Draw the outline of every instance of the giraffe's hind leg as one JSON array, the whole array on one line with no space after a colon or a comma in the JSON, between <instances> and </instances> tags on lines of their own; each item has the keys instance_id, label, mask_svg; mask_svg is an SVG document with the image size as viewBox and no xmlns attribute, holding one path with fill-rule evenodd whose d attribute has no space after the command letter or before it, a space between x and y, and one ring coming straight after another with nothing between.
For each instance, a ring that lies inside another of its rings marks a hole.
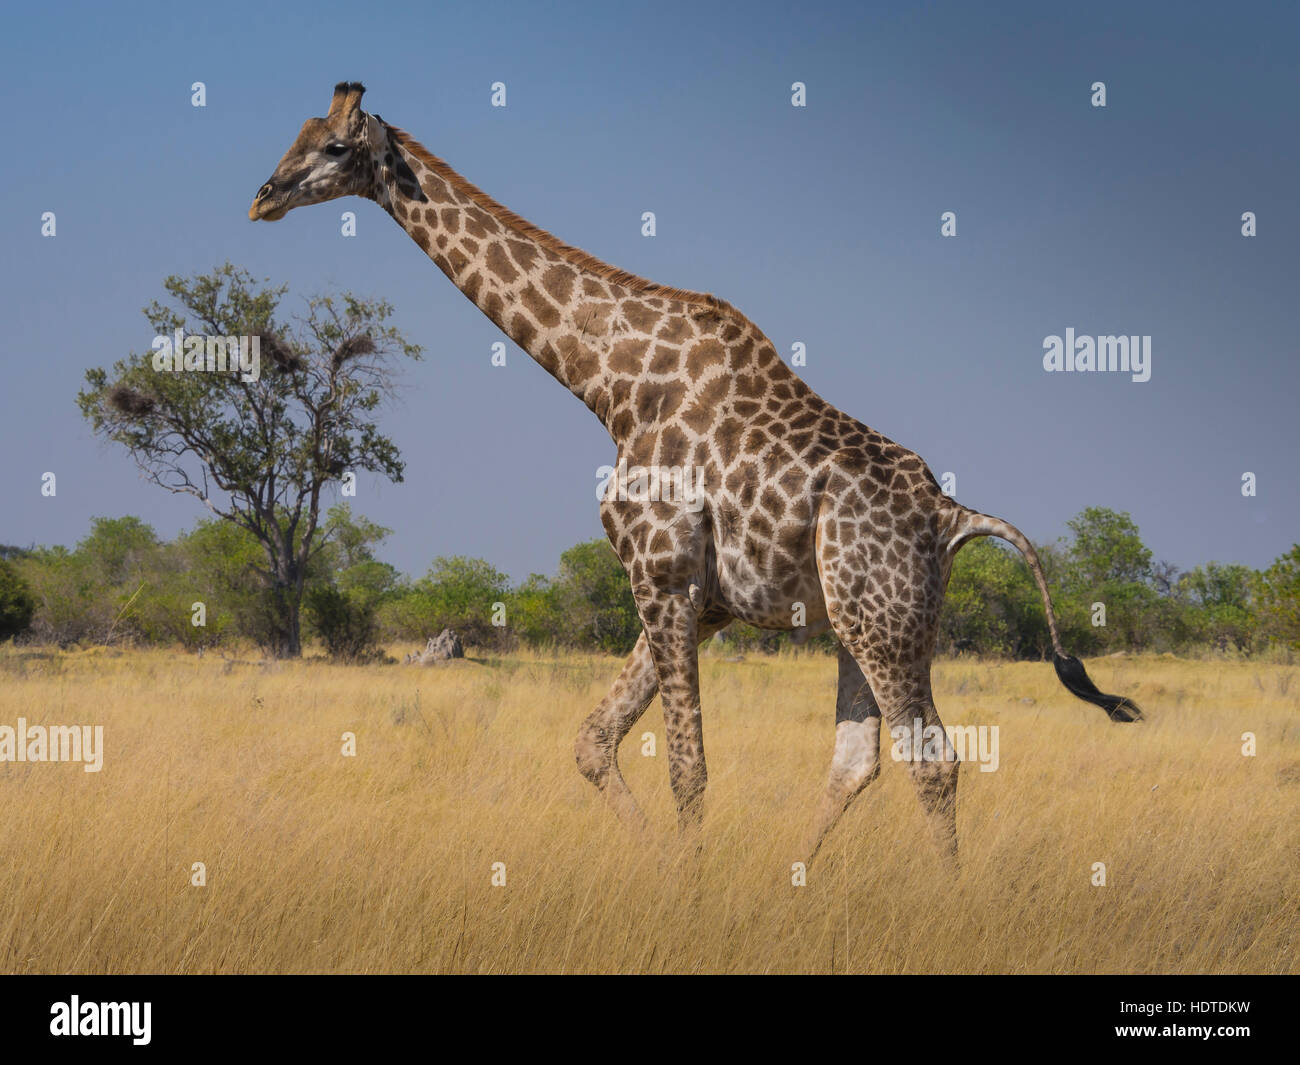
<instances>
[{"instance_id":1,"label":"giraffe's hind leg","mask_svg":"<svg viewBox=\"0 0 1300 1065\"><path fill-rule=\"evenodd\" d=\"M956 799L960 764L940 718L932 697L928 660L924 665L879 658L859 646L857 653L879 702L883 717L892 737L905 735L909 742L896 744L940 849L954 860L957 854Z\"/></svg>"},{"instance_id":2,"label":"giraffe's hind leg","mask_svg":"<svg viewBox=\"0 0 1300 1065\"><path fill-rule=\"evenodd\" d=\"M880 710L858 662L842 644L839 649L836 712L836 735L834 753L826 787L805 853L807 863L811 864L826 837L858 794L879 775Z\"/></svg>"},{"instance_id":3,"label":"giraffe's hind leg","mask_svg":"<svg viewBox=\"0 0 1300 1065\"><path fill-rule=\"evenodd\" d=\"M827 520L842 519L833 506L820 527L818 565L829 617L835 633L860 666L892 738L900 728L910 742L896 744L943 852L956 857L956 798L959 764L933 701L930 671L947 573L942 557L935 547L938 539L922 520L893 530L866 523L849 507L849 521L838 520L841 526L856 522L858 537L840 541L829 551L822 533Z\"/></svg>"},{"instance_id":4,"label":"giraffe's hind leg","mask_svg":"<svg viewBox=\"0 0 1300 1065\"><path fill-rule=\"evenodd\" d=\"M645 818L620 772L617 760L618 747L649 706L658 690L658 677L647 637L643 632L608 693L581 727L575 745L575 753L580 771L604 796L621 820L639 828L645 827ZM704 616L700 621L698 633L699 643L709 638L730 623L729 616Z\"/></svg>"}]
</instances>

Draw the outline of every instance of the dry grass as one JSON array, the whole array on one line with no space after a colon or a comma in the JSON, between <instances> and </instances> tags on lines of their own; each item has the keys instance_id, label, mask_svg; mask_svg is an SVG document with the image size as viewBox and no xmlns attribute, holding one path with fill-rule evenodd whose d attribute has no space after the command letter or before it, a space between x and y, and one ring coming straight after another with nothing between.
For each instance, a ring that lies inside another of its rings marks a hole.
<instances>
[{"instance_id":1,"label":"dry grass","mask_svg":"<svg viewBox=\"0 0 1300 1065\"><path fill-rule=\"evenodd\" d=\"M70 764L0 764L0 972L662 972L1296 972L1300 909L1300 667L1146 659L1099 660L1091 670L1100 688L1132 695L1150 714L1144 726L1116 726L1060 689L1048 664L939 663L935 687L946 722L1000 726L1001 766L995 773L963 771L959 799L962 870L949 875L931 843L905 774L891 761L837 829L804 888L791 887L791 865L822 784L833 736L834 660L816 657L704 662L705 729L711 776L700 855L677 846L657 705L624 745L624 773L656 826L655 841L635 840L615 824L573 766L572 736L618 668L611 658L520 656L435 669L333 667L315 661L262 667L162 653L43 653L0 650L0 723L104 724L106 763L97 775ZM640 755L642 732L658 734L659 757ZM207 886L190 886L191 863L206 862ZM1091 886L1091 865L1106 862L1108 886ZM1258 756L1242 757L1242 732L1258 736ZM345 731L357 734L357 757L340 756ZM494 862L506 863L507 886L491 886Z\"/></svg>"}]
</instances>

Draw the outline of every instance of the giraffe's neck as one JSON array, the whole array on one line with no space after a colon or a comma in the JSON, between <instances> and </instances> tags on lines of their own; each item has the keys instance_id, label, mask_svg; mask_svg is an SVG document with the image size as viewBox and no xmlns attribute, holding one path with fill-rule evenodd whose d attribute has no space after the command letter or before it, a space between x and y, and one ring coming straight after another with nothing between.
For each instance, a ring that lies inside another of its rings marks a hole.
<instances>
[{"instance_id":1,"label":"giraffe's neck","mask_svg":"<svg viewBox=\"0 0 1300 1065\"><path fill-rule=\"evenodd\" d=\"M609 428L610 394L605 362L610 347L596 340L606 336L617 298L617 286L610 285L537 238L538 230L501 208L490 209L490 201L439 160L387 126L382 126L383 138L374 154L376 177L374 196L448 278L513 341L596 413Z\"/></svg>"}]
</instances>

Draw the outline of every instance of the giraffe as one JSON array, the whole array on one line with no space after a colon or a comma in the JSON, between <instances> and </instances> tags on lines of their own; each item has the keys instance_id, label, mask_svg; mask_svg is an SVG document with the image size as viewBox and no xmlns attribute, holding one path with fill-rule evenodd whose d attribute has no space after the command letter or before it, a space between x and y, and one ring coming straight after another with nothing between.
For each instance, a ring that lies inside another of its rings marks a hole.
<instances>
[{"instance_id":1,"label":"giraffe","mask_svg":"<svg viewBox=\"0 0 1300 1065\"><path fill-rule=\"evenodd\" d=\"M278 220L292 209L352 194L371 199L388 213L482 312L598 417L616 445L620 469L701 471L697 492L606 491L599 506L601 522L629 580L643 628L633 650L605 697L582 725L574 748L579 769L623 819L644 827L645 818L618 770L617 748L658 693L663 707L670 781L682 829L699 825L707 777L699 689L698 646L735 619L805 638L829 628L839 642L834 744L830 771L805 849L809 863L851 802L879 773L880 726L911 729L918 720L939 744L913 744L905 764L941 851L955 858L958 762L934 704L930 674L941 607L954 555L969 540L990 535L1008 541L1022 553L1042 597L1059 678L1067 690L1123 723L1142 718L1133 701L1097 690L1079 660L1063 651L1049 590L1034 548L1017 528L946 496L921 458L822 400L781 360L764 332L732 305L711 294L669 287L629 274L561 241L493 200L404 132L361 109L362 84L338 83L325 118L309 118L249 208L251 220Z\"/></svg>"}]
</instances>

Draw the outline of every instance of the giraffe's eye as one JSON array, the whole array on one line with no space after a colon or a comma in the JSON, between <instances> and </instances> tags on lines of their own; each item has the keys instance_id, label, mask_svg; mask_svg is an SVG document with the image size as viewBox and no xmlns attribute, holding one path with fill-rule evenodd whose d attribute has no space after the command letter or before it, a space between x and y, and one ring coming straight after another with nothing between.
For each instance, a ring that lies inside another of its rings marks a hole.
<instances>
[{"instance_id":1,"label":"giraffe's eye","mask_svg":"<svg viewBox=\"0 0 1300 1065\"><path fill-rule=\"evenodd\" d=\"M339 157L347 153L349 149L346 144L338 143L331 143L325 147L325 153L330 156Z\"/></svg>"}]
</instances>

